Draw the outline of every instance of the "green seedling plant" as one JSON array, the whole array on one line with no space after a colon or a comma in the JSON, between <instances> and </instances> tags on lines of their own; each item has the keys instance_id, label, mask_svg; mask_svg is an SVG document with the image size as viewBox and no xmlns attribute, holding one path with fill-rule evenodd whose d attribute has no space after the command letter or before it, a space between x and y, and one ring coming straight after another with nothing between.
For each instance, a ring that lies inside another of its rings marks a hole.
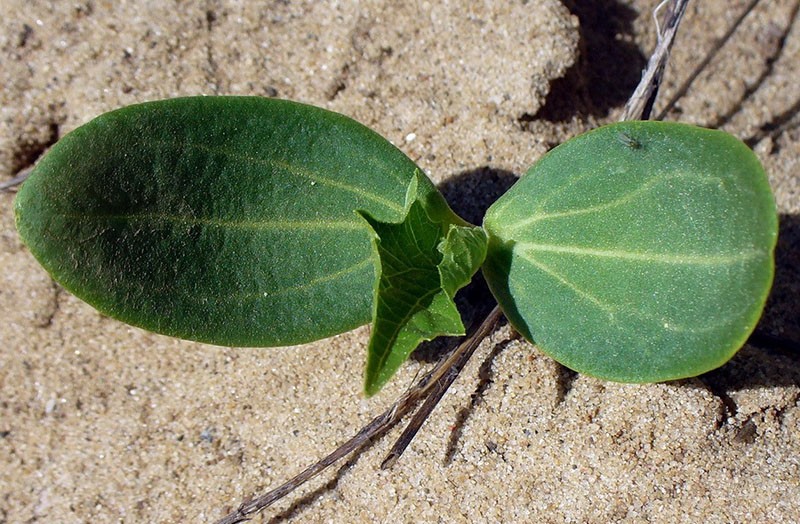
<instances>
[{"instance_id":1,"label":"green seedling plant","mask_svg":"<svg viewBox=\"0 0 800 524\"><path fill-rule=\"evenodd\" d=\"M426 399L381 466L392 465L478 345L503 314L519 333L561 364L581 373L620 382L659 382L695 376L725 364L747 340L762 313L773 277L778 224L776 207L765 172L752 151L730 134L683 124L632 119L648 119L687 0L677 0L664 18L655 49L622 117L627 121L601 127L565 142L546 154L489 208L481 226L460 219L417 165L387 140L346 116L297 102L253 97L188 97L138 104L106 113L66 135L40 159L14 201L17 230L35 257L60 285L109 316L158 333L220 345L269 347L302 344L371 323L363 387L367 396L377 393L422 341L466 332L453 297L481 270L498 304L474 332L390 407L333 452L263 496L249 498L217 524L243 522L399 421L419 400Z\"/></svg>"},{"instance_id":2,"label":"green seedling plant","mask_svg":"<svg viewBox=\"0 0 800 524\"><path fill-rule=\"evenodd\" d=\"M481 269L501 309L516 330L557 361L577 371L615 382L656 382L695 376L722 365L744 344L759 319L772 282L778 217L767 177L753 152L727 133L676 123L634 120L605 126L574 138L551 150L488 210L482 227L459 218L418 166L381 136L344 115L296 102L253 97L188 97L133 105L100 116L65 136L40 160L15 200L16 224L21 237L44 268L65 288L110 317L159 333L218 345L283 347L321 339L372 322L363 386L368 396L380 390L422 340L465 333L453 296Z\"/></svg>"}]
</instances>

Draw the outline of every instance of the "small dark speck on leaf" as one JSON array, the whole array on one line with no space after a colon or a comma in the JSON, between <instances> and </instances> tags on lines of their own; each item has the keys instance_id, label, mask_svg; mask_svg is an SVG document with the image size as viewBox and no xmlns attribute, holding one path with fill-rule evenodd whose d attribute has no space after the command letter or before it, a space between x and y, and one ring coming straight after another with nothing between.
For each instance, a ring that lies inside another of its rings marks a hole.
<instances>
[{"instance_id":1,"label":"small dark speck on leaf","mask_svg":"<svg viewBox=\"0 0 800 524\"><path fill-rule=\"evenodd\" d=\"M632 149L640 149L642 145L637 139L625 133L618 133L618 140L623 144Z\"/></svg>"}]
</instances>

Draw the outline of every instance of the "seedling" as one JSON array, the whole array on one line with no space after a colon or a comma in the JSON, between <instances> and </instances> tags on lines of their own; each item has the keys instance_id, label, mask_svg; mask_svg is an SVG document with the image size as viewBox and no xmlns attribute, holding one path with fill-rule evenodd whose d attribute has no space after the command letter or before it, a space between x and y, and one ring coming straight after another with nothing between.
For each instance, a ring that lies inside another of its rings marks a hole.
<instances>
[{"instance_id":1,"label":"seedling","mask_svg":"<svg viewBox=\"0 0 800 524\"><path fill-rule=\"evenodd\" d=\"M33 254L58 283L107 315L159 333L221 345L285 346L327 337L372 321L365 376L366 395L377 393L421 341L465 332L453 297L481 268L500 307L514 327L551 357L577 371L617 382L656 382L694 376L722 365L739 349L757 324L772 281L778 216L767 178L755 155L737 139L723 132L666 122L624 122L603 127L570 140L549 152L488 210L483 226L468 224L455 214L428 178L409 158L376 133L340 114L289 101L251 97L189 97L141 104L106 113L62 138L38 164L15 200L17 228Z\"/></svg>"}]
</instances>

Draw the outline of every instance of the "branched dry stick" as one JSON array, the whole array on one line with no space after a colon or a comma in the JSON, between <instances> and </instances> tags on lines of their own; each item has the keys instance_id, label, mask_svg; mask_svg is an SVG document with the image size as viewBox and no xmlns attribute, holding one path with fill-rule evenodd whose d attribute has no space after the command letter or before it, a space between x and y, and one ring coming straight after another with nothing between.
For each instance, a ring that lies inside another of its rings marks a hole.
<instances>
[{"instance_id":1,"label":"branched dry stick","mask_svg":"<svg viewBox=\"0 0 800 524\"><path fill-rule=\"evenodd\" d=\"M349 440L326 457L310 466L282 485L254 499L245 502L234 511L219 520L216 524L234 524L250 520L251 516L270 506L319 474L332 464L354 452L395 425L423 399L435 391L443 393L456 377L480 343L493 332L502 315L499 308L495 307L477 329L445 359L440 362L410 390L403 395L388 409L365 426ZM384 463L392 458L396 459L399 455L390 456Z\"/></svg>"},{"instance_id":2,"label":"branched dry stick","mask_svg":"<svg viewBox=\"0 0 800 524\"><path fill-rule=\"evenodd\" d=\"M361 448L393 427L424 398L424 404L414 416L381 465L382 469L390 468L403 453L424 422L457 377L481 342L493 332L502 317L499 307L495 306L479 327L446 358L441 361L411 389L402 396L388 409L365 426L349 440L323 459L313 464L282 485L256 498L244 502L234 511L219 520L215 524L235 524L249 520L254 515L286 496L319 474L331 465ZM649 118L678 26L689 0L673 0L670 4L664 20L664 31L658 22L658 43L643 74L639 85L626 105L623 120ZM657 6L654 16L663 5L666 1Z\"/></svg>"},{"instance_id":3,"label":"branched dry stick","mask_svg":"<svg viewBox=\"0 0 800 524\"><path fill-rule=\"evenodd\" d=\"M663 2L655 9L654 14L658 31L656 48L653 52L643 73L641 81L627 103L621 120L644 120L649 119L661 83L672 45L676 36L679 25L688 4L689 0L672 0L668 5L664 18L663 29L658 22L658 10L668 2Z\"/></svg>"},{"instance_id":4,"label":"branched dry stick","mask_svg":"<svg viewBox=\"0 0 800 524\"><path fill-rule=\"evenodd\" d=\"M480 325L474 334L469 337L447 358L441 377L435 381L423 404L414 415L404 431L395 443L381 465L381 469L389 469L400 457L411 442L425 421L463 369L481 342L491 334L502 317L502 313L499 307L495 306L484 321Z\"/></svg>"}]
</instances>

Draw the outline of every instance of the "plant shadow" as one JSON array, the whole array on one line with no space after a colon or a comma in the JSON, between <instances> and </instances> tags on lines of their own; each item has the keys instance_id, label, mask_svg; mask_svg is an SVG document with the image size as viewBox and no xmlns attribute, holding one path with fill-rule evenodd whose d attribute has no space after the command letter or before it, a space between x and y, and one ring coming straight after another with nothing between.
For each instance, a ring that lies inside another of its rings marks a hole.
<instances>
[{"instance_id":1,"label":"plant shadow","mask_svg":"<svg viewBox=\"0 0 800 524\"><path fill-rule=\"evenodd\" d=\"M745 347L725 365L700 377L703 382L724 399L733 393L741 390L774 387L800 386L800 299L800 215L790 214L780 214L779 238L776 249L775 277L772 290L759 324Z\"/></svg>"},{"instance_id":2,"label":"plant shadow","mask_svg":"<svg viewBox=\"0 0 800 524\"><path fill-rule=\"evenodd\" d=\"M759 331L794 341L800 341L800 272L800 215L794 214L781 214L779 218L779 235L776 249L775 276L772 290L763 315L758 327ZM800 357L800 353L795 356Z\"/></svg>"},{"instance_id":3,"label":"plant shadow","mask_svg":"<svg viewBox=\"0 0 800 524\"><path fill-rule=\"evenodd\" d=\"M797 19L800 8L800 3L796 2L793 7L788 17L789 21L782 30L774 26L767 26L770 30L768 35L763 36L775 43L763 58L765 66L762 72L758 74L757 78L748 81L748 86L737 102L725 113L717 116L711 121L704 124L705 127L716 128L722 128L732 120L734 116L744 108L746 102L759 90L763 87L770 77L775 74L775 65L787 50L787 40Z\"/></svg>"},{"instance_id":4,"label":"plant shadow","mask_svg":"<svg viewBox=\"0 0 800 524\"><path fill-rule=\"evenodd\" d=\"M482 166L477 168L459 173L449 178L439 185L439 189L453 210L465 220L473 224L481 224L488 208L501 196L507 192L514 183L518 180L519 176L509 171L486 166Z\"/></svg>"},{"instance_id":5,"label":"plant shadow","mask_svg":"<svg viewBox=\"0 0 800 524\"><path fill-rule=\"evenodd\" d=\"M579 58L563 77L553 82L544 105L535 115L524 114L519 117L520 123L541 119L551 122L565 122L577 115L589 115L600 117L607 115L611 109L624 104L638 83L647 60L634 41L634 23L638 14L632 7L616 0L561 0L571 13L579 19L580 27Z\"/></svg>"},{"instance_id":6,"label":"plant shadow","mask_svg":"<svg viewBox=\"0 0 800 524\"><path fill-rule=\"evenodd\" d=\"M492 203L505 193L519 177L512 172L485 166L455 174L440 185L439 189L453 210L462 218L473 224L481 224L486 211ZM496 303L479 271L473 280L456 295L455 301L468 332L478 324L489 312ZM440 337L431 341L420 344L411 355L414 360L425 362L434 362L451 349L460 341L462 337Z\"/></svg>"}]
</instances>

